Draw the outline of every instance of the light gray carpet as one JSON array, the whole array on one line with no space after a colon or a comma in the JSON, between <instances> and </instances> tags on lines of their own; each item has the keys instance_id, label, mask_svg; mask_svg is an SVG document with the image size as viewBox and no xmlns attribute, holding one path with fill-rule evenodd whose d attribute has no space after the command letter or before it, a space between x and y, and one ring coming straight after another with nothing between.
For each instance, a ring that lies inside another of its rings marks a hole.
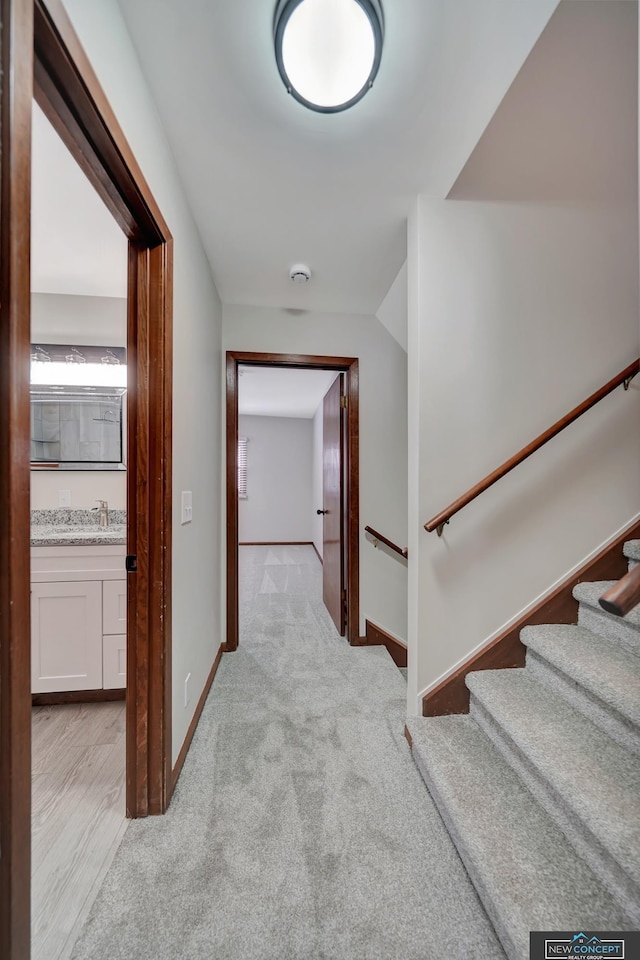
<instances>
[{"instance_id":1,"label":"light gray carpet","mask_svg":"<svg viewBox=\"0 0 640 960\"><path fill-rule=\"evenodd\" d=\"M579 602L578 624L612 642L621 644L635 655L640 657L640 606L635 607L624 617L618 617L607 612L599 604L599 599L602 594L615 585L616 581L590 581L579 583L573 590L573 595Z\"/></svg>"},{"instance_id":2,"label":"light gray carpet","mask_svg":"<svg viewBox=\"0 0 640 960\"><path fill-rule=\"evenodd\" d=\"M528 668L479 672L468 676L467 684L471 692L471 715L569 841L576 852L611 895L601 899L601 916L613 920L607 925L593 923L599 929L622 929L640 921L640 763L622 746L612 741L608 734L588 721L564 699L529 675ZM586 918L597 916L594 908L584 910L581 923L572 923L553 929L569 929L575 925L584 927ZM585 909L590 899L577 883L574 891L581 895Z\"/></svg>"},{"instance_id":3,"label":"light gray carpet","mask_svg":"<svg viewBox=\"0 0 640 960\"><path fill-rule=\"evenodd\" d=\"M553 624L528 627L521 631L521 638L527 649L527 668L530 674L552 689L619 743L640 757L640 658L619 643L614 643L577 625Z\"/></svg>"},{"instance_id":4,"label":"light gray carpet","mask_svg":"<svg viewBox=\"0 0 640 960\"><path fill-rule=\"evenodd\" d=\"M241 548L241 649L224 656L167 816L131 823L73 955L74 960L399 960L468 960L500 960L505 957L449 836L411 758L403 733L406 708L406 683L383 647L352 649L336 633L321 600L321 567L311 547Z\"/></svg>"},{"instance_id":5,"label":"light gray carpet","mask_svg":"<svg viewBox=\"0 0 640 960\"><path fill-rule=\"evenodd\" d=\"M451 834L510 960L529 960L531 930L637 930L640 923L640 657L640 607L621 619L602 611L597 601L610 582L583 582L572 591L579 603L578 624L536 624L521 630L520 639L527 649L526 667L467 673L465 681L470 694L470 716L445 716L409 719L413 756ZM626 544L625 555L633 554L635 546Z\"/></svg>"},{"instance_id":6,"label":"light gray carpet","mask_svg":"<svg viewBox=\"0 0 640 960\"><path fill-rule=\"evenodd\" d=\"M588 866L575 853L561 830L545 812L518 774L501 756L492 743L471 716L441 716L432 718L415 718L409 721L416 761L432 794L440 805L448 827L464 859L511 960L529 960L529 931L534 930L579 930L589 925L598 930L632 929Z\"/></svg>"},{"instance_id":7,"label":"light gray carpet","mask_svg":"<svg viewBox=\"0 0 640 960\"><path fill-rule=\"evenodd\" d=\"M640 563L640 539L626 541L624 548L624 555L629 561L629 569L633 569L633 567Z\"/></svg>"}]
</instances>

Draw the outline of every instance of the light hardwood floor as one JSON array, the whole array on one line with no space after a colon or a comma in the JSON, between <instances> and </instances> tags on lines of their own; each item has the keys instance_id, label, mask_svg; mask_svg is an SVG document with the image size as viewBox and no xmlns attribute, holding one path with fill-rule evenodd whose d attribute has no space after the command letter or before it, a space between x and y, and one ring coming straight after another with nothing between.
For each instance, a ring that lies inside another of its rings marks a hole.
<instances>
[{"instance_id":1,"label":"light hardwood floor","mask_svg":"<svg viewBox=\"0 0 640 960\"><path fill-rule=\"evenodd\" d=\"M32 716L33 748L32 783L32 960L67 960L128 823L125 816L125 703L121 702L35 707Z\"/></svg>"}]
</instances>

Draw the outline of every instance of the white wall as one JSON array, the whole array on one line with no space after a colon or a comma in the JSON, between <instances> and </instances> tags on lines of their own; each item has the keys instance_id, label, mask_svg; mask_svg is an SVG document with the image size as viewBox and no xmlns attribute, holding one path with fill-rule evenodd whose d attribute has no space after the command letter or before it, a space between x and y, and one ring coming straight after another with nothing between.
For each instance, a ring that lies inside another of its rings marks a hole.
<instances>
[{"instance_id":1,"label":"white wall","mask_svg":"<svg viewBox=\"0 0 640 960\"><path fill-rule=\"evenodd\" d=\"M407 348L407 313L408 309L407 302L407 285L408 281L407 274L407 265L405 261L376 312L377 317L406 352Z\"/></svg>"},{"instance_id":2,"label":"white wall","mask_svg":"<svg viewBox=\"0 0 640 960\"><path fill-rule=\"evenodd\" d=\"M239 499L239 541L243 543L312 542L312 442L313 420L285 417L239 416L239 436L247 437L247 499Z\"/></svg>"},{"instance_id":3,"label":"white wall","mask_svg":"<svg viewBox=\"0 0 640 960\"><path fill-rule=\"evenodd\" d=\"M406 382L407 354L374 316L307 312L295 314L284 309L231 305L223 305L223 337L225 350L236 350L358 357L360 362L360 587L361 633L366 617L400 638L406 639L406 567L402 561L373 548L363 533L364 525L370 524L404 547L407 534L407 485Z\"/></svg>"},{"instance_id":4,"label":"white wall","mask_svg":"<svg viewBox=\"0 0 640 960\"><path fill-rule=\"evenodd\" d=\"M70 508L75 509L91 509L96 506L96 499L106 499L110 509L126 510L126 471L103 471L45 470L33 469L31 473L31 509L55 509L59 507L59 492L62 490L70 492Z\"/></svg>"},{"instance_id":5,"label":"white wall","mask_svg":"<svg viewBox=\"0 0 640 960\"><path fill-rule=\"evenodd\" d=\"M420 695L515 619L637 516L640 508L640 383L614 393L454 517L440 540L421 526L634 360L640 352L638 329L637 5L622 2L577 4L562 1L469 159L447 201L419 198L409 221L409 448L410 454L409 707L419 712Z\"/></svg>"},{"instance_id":6,"label":"white wall","mask_svg":"<svg viewBox=\"0 0 640 960\"><path fill-rule=\"evenodd\" d=\"M324 406L322 401L317 409L312 422L312 541L320 557L323 558L323 516L317 514L317 510L323 508L323 420Z\"/></svg>"},{"instance_id":7,"label":"white wall","mask_svg":"<svg viewBox=\"0 0 640 960\"><path fill-rule=\"evenodd\" d=\"M31 341L37 343L119 346L127 347L127 300L119 298L33 293L31 297ZM59 505L59 493L61 489L70 491L72 509L86 509L94 507L96 499L106 499L112 509L126 509L126 473L122 471L61 471L31 470L31 509L56 509Z\"/></svg>"},{"instance_id":8,"label":"white wall","mask_svg":"<svg viewBox=\"0 0 640 960\"><path fill-rule=\"evenodd\" d=\"M410 646L415 675L409 674L414 696L436 682L638 514L640 507L640 383L616 392L453 518L441 539L425 532L421 525L589 395L638 356L637 226L635 209L576 208L510 203L431 201L421 197L411 220L409 344L411 486L409 507L410 553Z\"/></svg>"},{"instance_id":9,"label":"white wall","mask_svg":"<svg viewBox=\"0 0 640 960\"><path fill-rule=\"evenodd\" d=\"M31 340L36 343L104 345L127 347L127 299L111 297L97 297L42 293L31 293Z\"/></svg>"},{"instance_id":10,"label":"white wall","mask_svg":"<svg viewBox=\"0 0 640 960\"><path fill-rule=\"evenodd\" d=\"M65 7L174 237L173 568L172 600L173 674L173 760L177 757L221 640L220 561L220 504L221 396L221 306L208 264L182 188L164 132L116 0L65 0ZM180 524L181 490L193 491L193 522L184 526ZM184 680L191 673L189 704L183 706Z\"/></svg>"}]
</instances>

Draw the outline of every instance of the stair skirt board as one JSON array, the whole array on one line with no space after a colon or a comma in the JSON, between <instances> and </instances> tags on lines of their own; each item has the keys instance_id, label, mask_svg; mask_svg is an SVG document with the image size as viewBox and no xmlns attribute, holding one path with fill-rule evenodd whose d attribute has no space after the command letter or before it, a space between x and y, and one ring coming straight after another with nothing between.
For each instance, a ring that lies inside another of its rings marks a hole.
<instances>
[{"instance_id":1,"label":"stair skirt board","mask_svg":"<svg viewBox=\"0 0 640 960\"><path fill-rule=\"evenodd\" d=\"M476 653L433 689L423 695L422 716L441 716L469 712L469 694L465 684L465 677L470 672L488 669L517 668L525 665L525 649L519 638L520 632L524 626L546 623L575 623L578 618L578 603L573 594L574 587L586 580L620 579L627 570L627 559L624 554L625 544L640 542L633 539L640 536L640 521L635 521L611 543L590 560L497 637Z\"/></svg>"},{"instance_id":2,"label":"stair skirt board","mask_svg":"<svg viewBox=\"0 0 640 960\"><path fill-rule=\"evenodd\" d=\"M640 606L622 619L600 609L597 599L611 583L600 578L623 575L628 564L640 562L640 540L617 542L588 565L589 572L599 580L584 582L584 569L424 699L425 717L408 719L405 734L416 763L509 959L528 960L530 930L632 930L640 927ZM635 524L626 534L638 535L640 524Z\"/></svg>"},{"instance_id":3,"label":"stair skirt board","mask_svg":"<svg viewBox=\"0 0 640 960\"><path fill-rule=\"evenodd\" d=\"M407 668L408 649L406 644L372 622L366 619L366 634L362 641L363 645L384 645L398 668Z\"/></svg>"}]
</instances>

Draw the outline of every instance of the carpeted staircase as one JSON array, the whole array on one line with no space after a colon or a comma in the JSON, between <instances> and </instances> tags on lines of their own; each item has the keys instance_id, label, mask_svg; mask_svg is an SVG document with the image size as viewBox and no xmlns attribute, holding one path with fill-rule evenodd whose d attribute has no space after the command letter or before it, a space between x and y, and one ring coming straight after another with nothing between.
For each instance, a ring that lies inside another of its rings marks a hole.
<instances>
[{"instance_id":1,"label":"carpeted staircase","mask_svg":"<svg viewBox=\"0 0 640 960\"><path fill-rule=\"evenodd\" d=\"M510 960L529 960L529 931L625 930L640 929L640 606L621 619L603 611L597 600L612 583L580 583L573 592L579 603L578 625L543 625L524 628L520 636L527 649L526 668L470 673L466 681L471 694L471 715L411 719L407 723L414 758ZM631 567L640 561L640 540L626 542L624 551Z\"/></svg>"}]
</instances>

